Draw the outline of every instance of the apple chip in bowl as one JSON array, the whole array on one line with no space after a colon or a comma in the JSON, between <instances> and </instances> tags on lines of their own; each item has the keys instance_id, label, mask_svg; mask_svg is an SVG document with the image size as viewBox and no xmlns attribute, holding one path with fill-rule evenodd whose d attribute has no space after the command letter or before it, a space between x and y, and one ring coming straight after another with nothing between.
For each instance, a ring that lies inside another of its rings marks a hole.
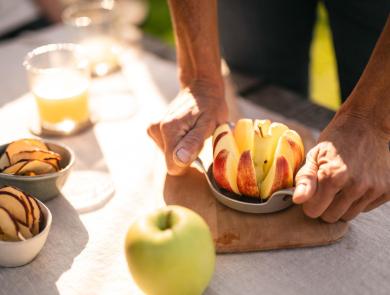
<instances>
[{"instance_id":1,"label":"apple chip in bowl","mask_svg":"<svg viewBox=\"0 0 390 295\"><path fill-rule=\"evenodd\" d=\"M0 188L0 265L13 267L23 265L29 262L37 256L45 243L51 226L51 215L48 208L42 203L35 198L12 186L5 186Z\"/></svg>"},{"instance_id":2,"label":"apple chip in bowl","mask_svg":"<svg viewBox=\"0 0 390 295\"><path fill-rule=\"evenodd\" d=\"M294 176L302 164L304 159L304 147L301 138L297 132L288 128L286 125L268 120L261 120L241 119L232 127L228 124L222 124L215 131L213 137L213 174L215 181L220 188L239 195L262 200L266 200L276 191L293 187L294 183Z\"/></svg>"},{"instance_id":3,"label":"apple chip in bowl","mask_svg":"<svg viewBox=\"0 0 390 295\"><path fill-rule=\"evenodd\" d=\"M62 157L58 153L51 151L46 144L39 140L33 139L22 139L13 142L8 145L5 151L0 158L0 172L7 174L29 176L42 175L58 171L60 167L59 163Z\"/></svg>"}]
</instances>

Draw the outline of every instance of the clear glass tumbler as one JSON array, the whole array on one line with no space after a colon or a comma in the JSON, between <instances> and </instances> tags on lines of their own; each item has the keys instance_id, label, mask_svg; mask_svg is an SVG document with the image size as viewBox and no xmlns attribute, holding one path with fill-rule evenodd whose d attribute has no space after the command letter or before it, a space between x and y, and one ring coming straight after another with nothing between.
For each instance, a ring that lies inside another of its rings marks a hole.
<instances>
[{"instance_id":1,"label":"clear glass tumbler","mask_svg":"<svg viewBox=\"0 0 390 295\"><path fill-rule=\"evenodd\" d=\"M71 134L90 125L89 98L90 71L89 62L82 47L75 44L66 43L64 44L50 44L39 47L28 53L23 64L26 69L31 91L34 96L37 105L42 133L54 135L64 135Z\"/></svg>"},{"instance_id":2,"label":"clear glass tumbler","mask_svg":"<svg viewBox=\"0 0 390 295\"><path fill-rule=\"evenodd\" d=\"M118 29L118 11L113 0L93 1L75 3L66 8L62 15L63 22L72 28L75 38L75 42L85 47L91 66L92 75L98 77L107 75L120 69L119 55L121 51L120 39Z\"/></svg>"}]
</instances>

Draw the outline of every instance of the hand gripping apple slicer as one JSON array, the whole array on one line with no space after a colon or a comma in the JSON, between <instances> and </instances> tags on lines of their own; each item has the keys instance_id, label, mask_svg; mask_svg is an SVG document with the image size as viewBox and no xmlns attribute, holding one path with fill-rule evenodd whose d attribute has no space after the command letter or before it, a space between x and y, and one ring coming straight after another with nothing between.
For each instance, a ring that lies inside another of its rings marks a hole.
<instances>
[{"instance_id":1,"label":"hand gripping apple slicer","mask_svg":"<svg viewBox=\"0 0 390 295\"><path fill-rule=\"evenodd\" d=\"M288 189L279 190L275 192L266 200L262 200L259 198L248 197L235 194L219 188L214 179L212 171L212 163L207 171L203 163L200 158L196 158L193 164L197 168L201 170L204 174L211 189L218 201L226 206L241 212L252 213L271 213L275 212L280 211L289 207L293 204L292 200L292 196L294 191L292 188Z\"/></svg>"}]
</instances>

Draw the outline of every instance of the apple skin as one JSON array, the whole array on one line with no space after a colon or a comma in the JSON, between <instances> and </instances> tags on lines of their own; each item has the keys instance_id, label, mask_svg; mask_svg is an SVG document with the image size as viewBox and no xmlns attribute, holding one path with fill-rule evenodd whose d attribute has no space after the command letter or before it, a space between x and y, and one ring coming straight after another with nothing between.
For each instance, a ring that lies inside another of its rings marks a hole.
<instances>
[{"instance_id":1,"label":"apple skin","mask_svg":"<svg viewBox=\"0 0 390 295\"><path fill-rule=\"evenodd\" d=\"M129 269L135 282L148 295L198 295L203 293L211 279L215 266L215 248L209 228L203 219L196 213L186 208L179 206L168 206L146 215L135 221L129 229L125 241L125 251Z\"/></svg>"}]
</instances>

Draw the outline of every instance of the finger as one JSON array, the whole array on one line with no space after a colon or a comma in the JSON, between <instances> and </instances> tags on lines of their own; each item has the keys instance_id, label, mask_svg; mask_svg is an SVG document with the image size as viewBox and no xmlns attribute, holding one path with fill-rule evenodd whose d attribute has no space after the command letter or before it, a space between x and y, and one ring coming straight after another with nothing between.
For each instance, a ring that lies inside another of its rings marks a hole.
<instances>
[{"instance_id":1,"label":"finger","mask_svg":"<svg viewBox=\"0 0 390 295\"><path fill-rule=\"evenodd\" d=\"M389 201L390 201L390 194L382 194L381 196L374 201L369 204L363 211L366 212L370 211L376 208Z\"/></svg>"},{"instance_id":2,"label":"finger","mask_svg":"<svg viewBox=\"0 0 390 295\"><path fill-rule=\"evenodd\" d=\"M319 150L317 147L314 147L307 155L305 164L301 167L296 176L295 182L296 186L293 197L293 202L297 204L301 204L305 202L311 198L314 194L316 190L317 186L317 173L318 171L317 158Z\"/></svg>"},{"instance_id":3,"label":"finger","mask_svg":"<svg viewBox=\"0 0 390 295\"><path fill-rule=\"evenodd\" d=\"M148 135L152 138L159 147L160 149L164 151L164 144L161 133L160 129L160 125L159 123L155 123L150 125L147 130Z\"/></svg>"},{"instance_id":4,"label":"finger","mask_svg":"<svg viewBox=\"0 0 390 295\"><path fill-rule=\"evenodd\" d=\"M338 193L336 195L332 202L329 206L321 216L321 219L329 223L333 223L338 221L351 207L354 203L361 199L365 195L367 188L362 183L356 184L351 183L350 185L343 189Z\"/></svg>"},{"instance_id":5,"label":"finger","mask_svg":"<svg viewBox=\"0 0 390 295\"><path fill-rule=\"evenodd\" d=\"M178 165L174 160L174 152L177 145L180 141L192 127L192 123L182 118L180 120L176 119L172 120L168 122L163 122L160 124L161 136L164 143L164 151L166 163L168 174L173 175L178 175L183 174L185 166L183 165Z\"/></svg>"},{"instance_id":6,"label":"finger","mask_svg":"<svg viewBox=\"0 0 390 295\"><path fill-rule=\"evenodd\" d=\"M318 182L317 185L317 189L313 197L303 204L303 209L306 215L312 218L316 218L322 215L332 202L335 196L345 185L348 179L347 168L343 162L339 159L335 159L320 166L317 175Z\"/></svg>"},{"instance_id":7,"label":"finger","mask_svg":"<svg viewBox=\"0 0 390 295\"><path fill-rule=\"evenodd\" d=\"M180 141L177 145L174 152L174 160L177 165L181 167L188 167L196 158L203 147L204 141L212 132L214 128L207 122L202 122L200 119L196 126L185 135Z\"/></svg>"},{"instance_id":8,"label":"finger","mask_svg":"<svg viewBox=\"0 0 390 295\"><path fill-rule=\"evenodd\" d=\"M368 205L379 197L377 193L376 192L372 190L368 190L359 200L355 201L347 211L342 217L341 219L345 221L348 221L353 219L361 213Z\"/></svg>"}]
</instances>

